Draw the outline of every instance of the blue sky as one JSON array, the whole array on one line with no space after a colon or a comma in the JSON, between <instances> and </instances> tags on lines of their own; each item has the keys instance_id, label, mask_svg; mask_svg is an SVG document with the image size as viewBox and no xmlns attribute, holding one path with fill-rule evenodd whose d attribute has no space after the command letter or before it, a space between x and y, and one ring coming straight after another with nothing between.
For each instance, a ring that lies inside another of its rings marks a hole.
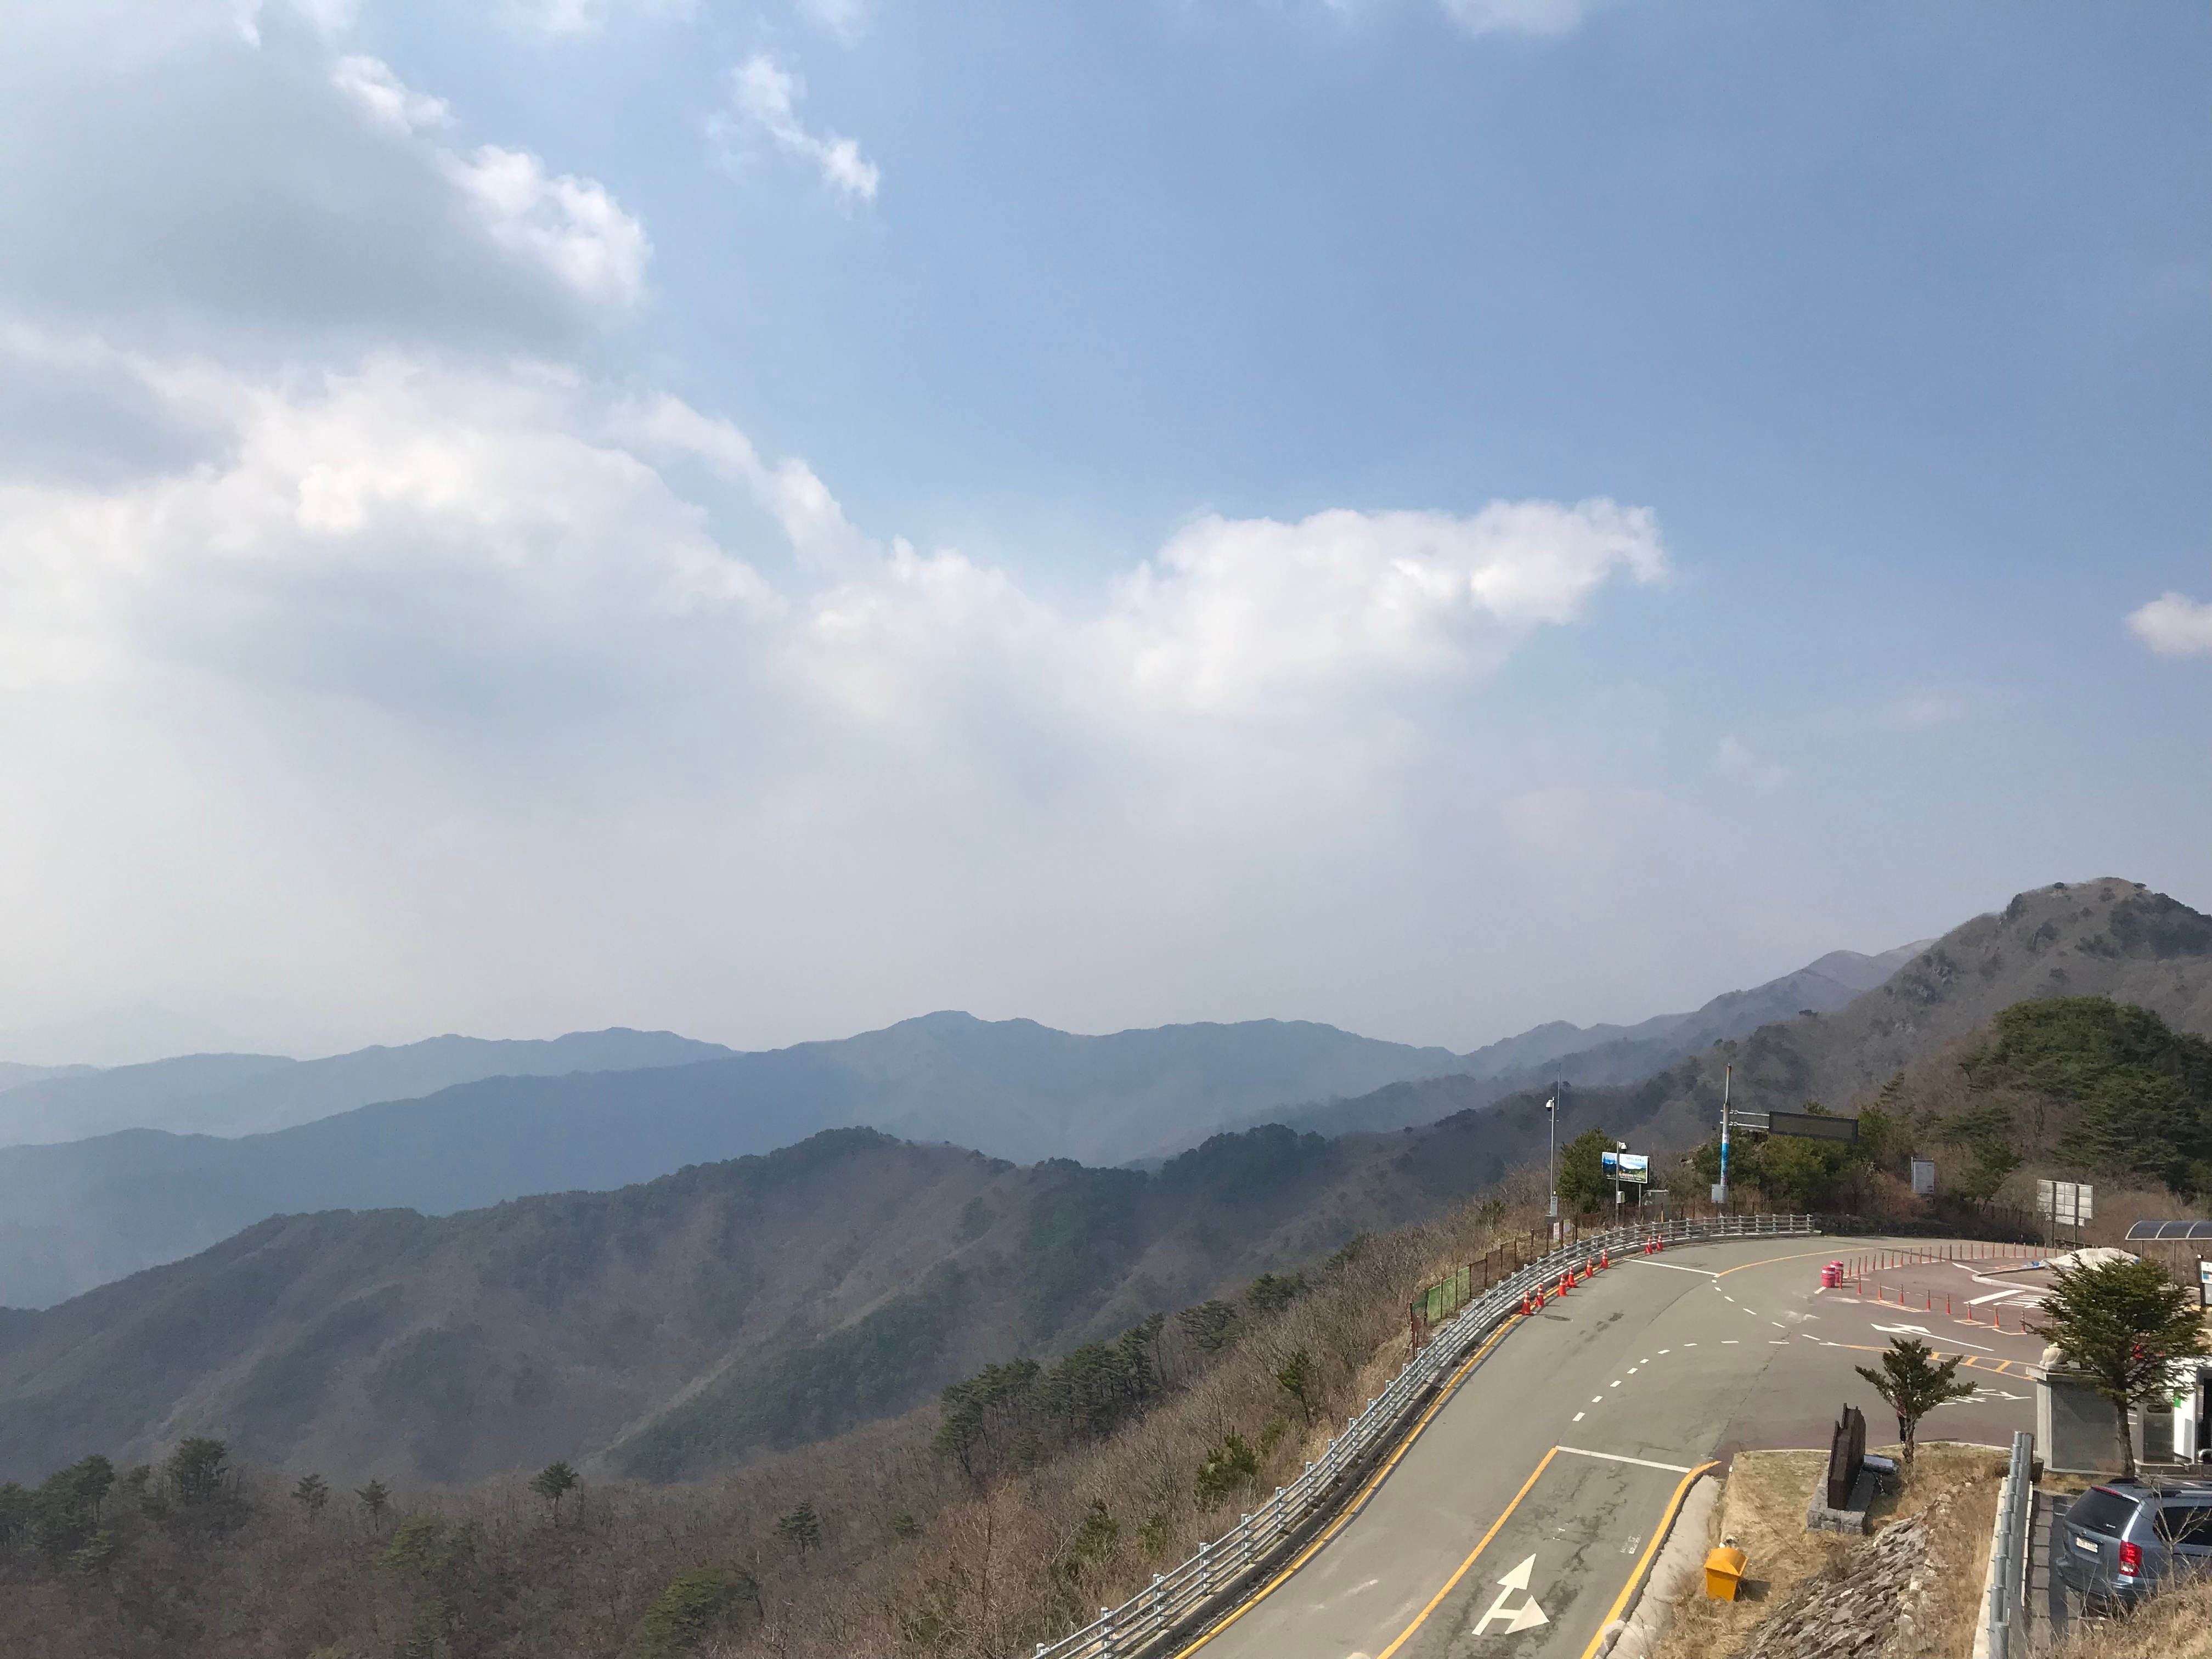
<instances>
[{"instance_id":1,"label":"blue sky","mask_svg":"<svg viewBox=\"0 0 2212 1659\"><path fill-rule=\"evenodd\" d=\"M2212 18L2196 7L1672 5L1654 0L1165 0L1081 7L558 0L483 5L101 1L3 25L0 299L0 735L16 780L0 822L16 1057L59 1022L94 1059L107 1010L157 1006L264 1047L657 1024L749 1045L837 1034L943 1006L1085 1028L1278 1014L1464 1047L1546 1018L1635 1018L1771 975L1834 946L1884 949L2051 880L2121 873L2212 908Z\"/></svg>"}]
</instances>

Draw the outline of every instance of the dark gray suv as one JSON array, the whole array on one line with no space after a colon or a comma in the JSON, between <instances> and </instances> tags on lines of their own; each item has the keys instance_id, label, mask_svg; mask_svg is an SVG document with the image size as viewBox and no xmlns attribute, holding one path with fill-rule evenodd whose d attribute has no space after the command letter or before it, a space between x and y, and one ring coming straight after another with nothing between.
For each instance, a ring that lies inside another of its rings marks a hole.
<instances>
[{"instance_id":1,"label":"dark gray suv","mask_svg":"<svg viewBox=\"0 0 2212 1659\"><path fill-rule=\"evenodd\" d=\"M2212 1483L2118 1480L2091 1487L2073 1500L2052 1530L2052 1565L2059 1580L2089 1600L2130 1605L2153 1592L2174 1574L2212 1571Z\"/></svg>"}]
</instances>

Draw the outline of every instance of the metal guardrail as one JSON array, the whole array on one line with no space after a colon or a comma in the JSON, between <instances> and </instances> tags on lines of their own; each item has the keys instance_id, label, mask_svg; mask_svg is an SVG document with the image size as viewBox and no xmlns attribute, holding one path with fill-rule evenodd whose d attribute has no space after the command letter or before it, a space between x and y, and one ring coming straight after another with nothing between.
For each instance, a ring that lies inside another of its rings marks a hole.
<instances>
[{"instance_id":1,"label":"metal guardrail","mask_svg":"<svg viewBox=\"0 0 2212 1659\"><path fill-rule=\"evenodd\" d=\"M2021 1430L2014 1435L2008 1467L1999 1496L1982 1623L1982 1640L1976 1644L1976 1654L1990 1659L2023 1659L2028 1650L2027 1582L2033 1510L2033 1435Z\"/></svg>"},{"instance_id":2,"label":"metal guardrail","mask_svg":"<svg viewBox=\"0 0 2212 1659\"><path fill-rule=\"evenodd\" d=\"M1230 1610L1255 1583L1260 1572L1286 1555L1349 1498L1376 1455L1397 1443L1414 1412L1447 1376L1500 1324L1519 1312L1524 1298L1540 1285L1550 1289L1563 1272L1579 1269L1605 1251L1631 1252L1655 1236L1668 1243L1736 1237L1808 1236L1820 1231L1811 1215L1757 1215L1626 1226L1586 1237L1534 1261L1434 1328L1432 1339L1301 1474L1220 1538L1201 1543L1196 1553L1115 1607L1101 1609L1097 1620L1054 1643L1037 1644L1036 1659L1134 1659L1164 1636L1195 1632L1212 1617Z\"/></svg>"}]
</instances>

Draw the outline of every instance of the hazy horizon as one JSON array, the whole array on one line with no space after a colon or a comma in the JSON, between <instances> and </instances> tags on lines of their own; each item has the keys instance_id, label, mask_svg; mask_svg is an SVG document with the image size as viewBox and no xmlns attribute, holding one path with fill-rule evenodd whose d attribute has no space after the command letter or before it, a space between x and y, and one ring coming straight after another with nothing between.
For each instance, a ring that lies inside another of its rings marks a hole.
<instances>
[{"instance_id":1,"label":"hazy horizon","mask_svg":"<svg viewBox=\"0 0 2212 1659\"><path fill-rule=\"evenodd\" d=\"M1085 1031L1276 1017L1461 1052L1547 1020L1627 1023L1775 977L1824 953L1927 937L2050 881L2120 875L2211 909L2212 659L2212 13L1463 0L921 9L898 0L94 1L0 24L0 1050L47 1064L210 1044L307 1055L447 1032L526 1036L622 1025L768 1048L952 1008Z\"/></svg>"}]
</instances>

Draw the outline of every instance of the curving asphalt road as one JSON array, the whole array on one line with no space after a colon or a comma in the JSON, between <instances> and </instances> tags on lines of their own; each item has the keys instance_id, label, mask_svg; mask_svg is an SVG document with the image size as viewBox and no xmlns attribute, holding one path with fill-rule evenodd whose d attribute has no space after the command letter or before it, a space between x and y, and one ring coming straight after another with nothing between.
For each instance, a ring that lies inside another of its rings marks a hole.
<instances>
[{"instance_id":1,"label":"curving asphalt road","mask_svg":"<svg viewBox=\"0 0 2212 1659\"><path fill-rule=\"evenodd\" d=\"M1879 1400L1855 1374L1912 1316L1817 1288L1820 1265L1869 1241L1774 1238L1691 1246L1620 1261L1535 1316L1512 1321L1463 1367L1455 1385L1367 1493L1284 1573L1181 1655L1232 1659L1585 1659L1620 1607L1694 1469L1751 1446L1822 1446L1843 1403L1860 1404L1877 1444L1891 1437ZM1923 1437L2006 1444L2014 1429L2032 1426L2032 1390L2013 1373L2040 1345L1937 1317L1920 1320L1939 1352L1971 1353L1992 1376L1983 1394L1923 1425Z\"/></svg>"}]
</instances>

